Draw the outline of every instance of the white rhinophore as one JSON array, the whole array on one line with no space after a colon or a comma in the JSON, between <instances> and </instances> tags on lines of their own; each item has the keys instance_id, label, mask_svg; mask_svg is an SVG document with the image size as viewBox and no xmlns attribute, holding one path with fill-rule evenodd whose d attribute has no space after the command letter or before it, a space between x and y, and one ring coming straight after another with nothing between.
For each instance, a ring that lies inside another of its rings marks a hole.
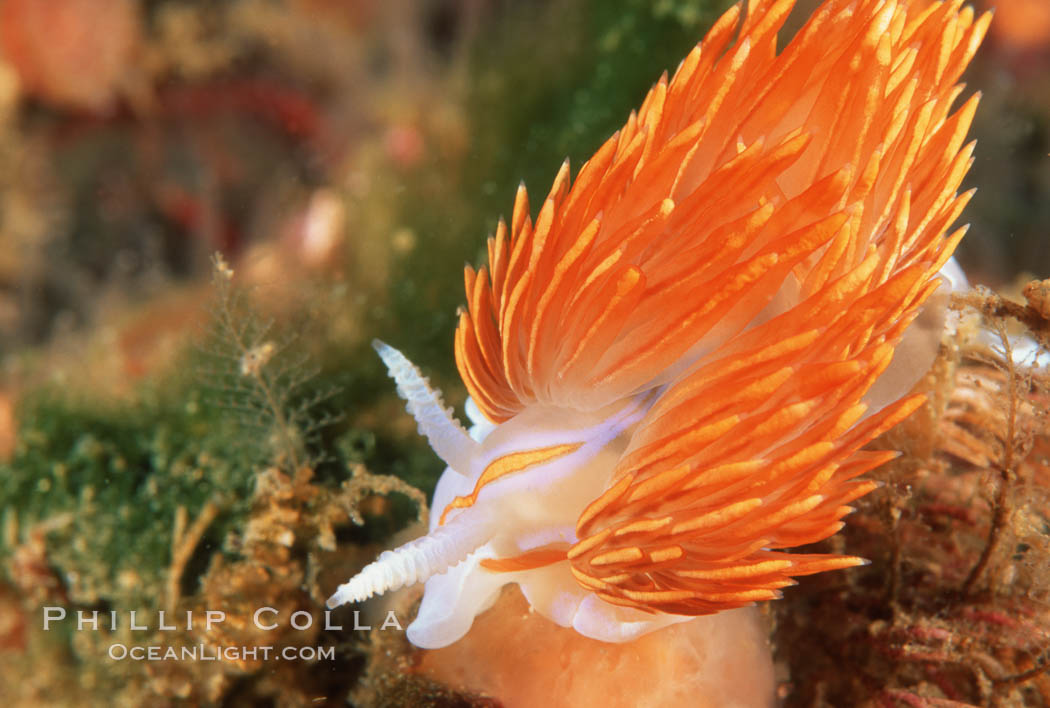
<instances>
[{"instance_id":1,"label":"white rhinophore","mask_svg":"<svg viewBox=\"0 0 1050 708\"><path fill-rule=\"evenodd\" d=\"M452 566L462 561L472 552L488 540L489 532L486 523L476 523L477 519L464 521L462 517L435 529L430 534L423 536L396 549L383 552L377 560L366 566L348 582L341 585L326 603L329 608L334 608L346 603L359 602L373 596L426 580L436 574L444 573Z\"/></svg>"},{"instance_id":2,"label":"white rhinophore","mask_svg":"<svg viewBox=\"0 0 1050 708\"><path fill-rule=\"evenodd\" d=\"M373 346L387 367L390 376L396 382L399 395L407 402L406 409L418 423L418 431L426 438L437 455L451 468L461 474L468 474L471 460L479 446L468 434L449 409L444 406L440 393L431 388L428 381L412 363L398 350L376 339Z\"/></svg>"}]
</instances>

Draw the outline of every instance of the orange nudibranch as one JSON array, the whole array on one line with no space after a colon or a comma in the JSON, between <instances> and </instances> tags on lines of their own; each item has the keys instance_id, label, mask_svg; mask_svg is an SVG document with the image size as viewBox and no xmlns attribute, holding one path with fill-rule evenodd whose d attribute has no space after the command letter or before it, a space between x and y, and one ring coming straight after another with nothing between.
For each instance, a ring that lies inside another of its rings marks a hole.
<instances>
[{"instance_id":1,"label":"orange nudibranch","mask_svg":"<svg viewBox=\"0 0 1050 708\"><path fill-rule=\"evenodd\" d=\"M408 636L420 646L441 646L461 637L503 584L518 583L535 610L599 640L622 641L673 621L773 599L797 576L860 564L858 557L784 552L835 534L853 502L876 485L857 478L896 455L861 448L917 409L923 397L907 394L935 353L940 331L913 325L966 229L949 230L972 194L957 192L972 159L966 136L979 97L952 108L964 88L957 83L990 22L956 0L827 0L779 54L775 40L794 0L756 0L725 13L669 79L661 78L626 124L572 178L566 162L533 221L524 186L519 189L511 218L488 240L488 267L466 270L466 303L455 335L456 362L470 396L471 432L462 429L411 364L389 346L377 345L422 431L449 467L437 487L431 533L370 564L329 600L333 606L425 579L423 607Z\"/></svg>"}]
</instances>

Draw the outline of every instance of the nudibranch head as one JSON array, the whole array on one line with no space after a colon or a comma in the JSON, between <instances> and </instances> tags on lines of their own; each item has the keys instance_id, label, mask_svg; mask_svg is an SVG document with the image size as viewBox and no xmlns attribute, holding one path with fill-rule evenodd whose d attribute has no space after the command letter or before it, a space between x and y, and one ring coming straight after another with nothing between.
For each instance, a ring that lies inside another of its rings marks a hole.
<instances>
[{"instance_id":1,"label":"nudibranch head","mask_svg":"<svg viewBox=\"0 0 1050 708\"><path fill-rule=\"evenodd\" d=\"M951 111L962 89L956 82L981 41L989 22L958 0L827 0L779 54L775 38L794 0L754 0L742 22L740 5L729 10L669 78L662 78L628 120L571 179L565 164L533 222L525 190L519 189L512 216L489 240L487 268L466 270L467 307L461 313L455 341L457 367L469 392L470 433L461 428L415 368L389 346L377 345L421 429L449 467L437 485L430 534L382 556L333 595L332 606L425 580L424 600L408 637L422 647L455 642L506 582L518 583L535 610L590 637L620 642L669 623L775 598L794 577L863 563L857 557L784 551L834 535L853 502L876 486L858 478L896 454L861 448L914 411L923 397L907 394L937 352L940 319L927 306L964 228L947 233L971 195L957 192L971 161L972 145L963 145L978 97Z\"/></svg>"}]
</instances>

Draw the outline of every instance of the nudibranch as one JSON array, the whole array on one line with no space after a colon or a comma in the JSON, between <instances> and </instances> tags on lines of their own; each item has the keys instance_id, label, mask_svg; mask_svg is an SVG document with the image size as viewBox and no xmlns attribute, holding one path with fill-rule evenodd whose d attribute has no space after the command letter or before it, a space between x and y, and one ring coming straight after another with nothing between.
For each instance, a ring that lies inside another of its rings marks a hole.
<instances>
[{"instance_id":1,"label":"nudibranch","mask_svg":"<svg viewBox=\"0 0 1050 708\"><path fill-rule=\"evenodd\" d=\"M331 596L330 608L425 580L424 600L407 636L416 645L435 648L458 640L506 583L517 583L534 611L600 641L625 641L670 623L776 598L794 577L862 564L860 557L786 551L836 534L852 502L877 486L859 477L897 455L863 447L922 405L923 397L908 394L933 359L939 338L938 317L928 303L965 228L950 230L971 195L958 192L973 152L965 139L979 96L951 110L964 88L957 83L990 21L957 0L827 0L780 53L775 40L794 0L755 0L727 11L669 79L662 76L624 127L605 142L572 180L564 163L534 221L524 186L519 188L509 224L501 221L488 243L488 267L465 269L466 300L455 336L456 363L468 392L469 433L458 423L416 368L390 346L376 345L421 431L448 467L437 485L429 534L380 556Z\"/></svg>"}]
</instances>

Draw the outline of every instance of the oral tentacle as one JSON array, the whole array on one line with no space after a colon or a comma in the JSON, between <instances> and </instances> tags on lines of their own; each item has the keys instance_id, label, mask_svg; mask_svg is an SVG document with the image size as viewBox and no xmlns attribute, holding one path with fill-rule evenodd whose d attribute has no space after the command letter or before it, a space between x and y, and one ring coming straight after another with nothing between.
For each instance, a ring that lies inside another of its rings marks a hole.
<instances>
[{"instance_id":1,"label":"oral tentacle","mask_svg":"<svg viewBox=\"0 0 1050 708\"><path fill-rule=\"evenodd\" d=\"M461 474L468 474L471 462L479 447L453 415L451 409L444 406L440 392L431 388L428 381L414 365L398 350L377 339L372 344L387 367L390 376L396 382L399 395L406 401L406 409L417 422L419 432L426 438L437 455L453 470Z\"/></svg>"}]
</instances>

